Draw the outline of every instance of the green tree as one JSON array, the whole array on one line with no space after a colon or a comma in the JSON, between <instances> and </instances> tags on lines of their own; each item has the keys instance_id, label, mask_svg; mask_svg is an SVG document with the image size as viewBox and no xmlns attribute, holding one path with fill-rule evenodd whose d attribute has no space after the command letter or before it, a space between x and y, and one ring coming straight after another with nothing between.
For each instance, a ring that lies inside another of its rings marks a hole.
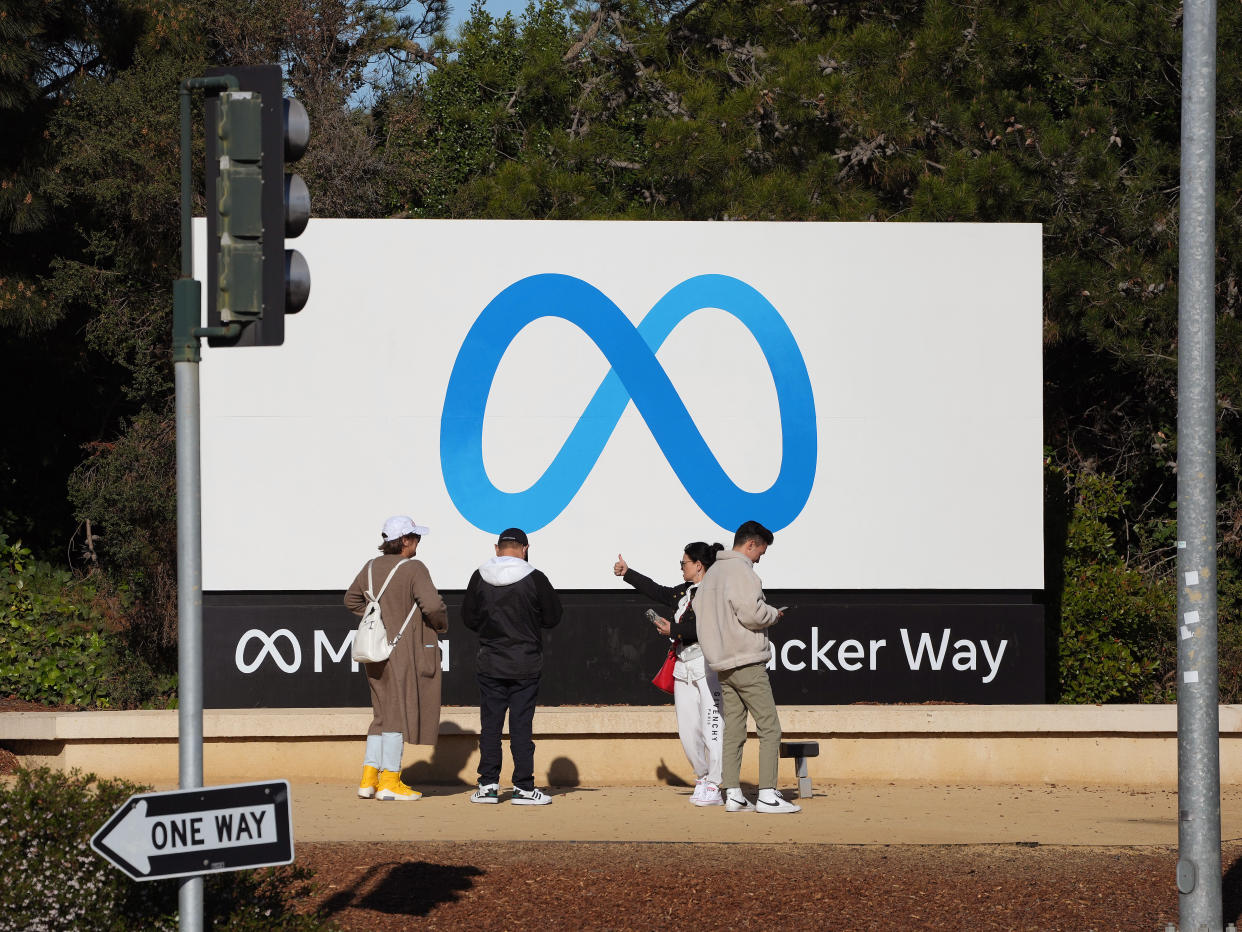
<instances>
[{"instance_id":1,"label":"green tree","mask_svg":"<svg viewBox=\"0 0 1242 932\"><path fill-rule=\"evenodd\" d=\"M1075 524L1092 505L1081 490L1105 482L1127 491L1115 505L1115 548L1108 559L1059 550L1049 554L1049 578L1065 584L1048 598L1107 640L1112 621L1089 610L1093 590L1146 600L1152 587L1171 592L1175 504L1178 167L1181 11L1177 4L1104 2L1087 8L1056 2L981 5L950 2L822 4L735 0L670 3L608 0L598 3L532 5L520 20L494 20L477 8L462 37L405 111L377 112L377 120L399 115L416 131L390 137L419 169L389 198L395 209L427 216L596 217L682 219L1040 222L1044 230L1045 439L1053 462L1074 489L1055 521ZM1242 556L1242 438L1235 412L1242 370L1237 319L1240 167L1237 50L1222 40L1218 53L1218 423L1222 576L1231 579ZM1126 636L1151 683L1113 691L1137 696L1167 672L1150 638ZM1218 34L1231 36L1242 20L1242 8L1221 8ZM1159 643L1175 636L1169 615ZM1224 626L1237 625L1227 599Z\"/></svg>"},{"instance_id":2,"label":"green tree","mask_svg":"<svg viewBox=\"0 0 1242 932\"><path fill-rule=\"evenodd\" d=\"M519 17L492 17L476 2L459 38L440 35L446 4L375 0L92 0L86 4L0 0L0 108L13 128L0 143L0 324L15 333L0 359L24 389L12 418L31 449L0 453L0 524L21 532L65 523L61 484L83 441L95 441L72 486L77 515L103 525L101 560L168 599L172 546L149 528L170 518L171 486L132 458L168 463L170 437L167 287L176 270L176 81L209 65L280 61L317 129L305 169L317 213L349 216L1040 222L1044 233L1045 438L1051 473L1068 494L1049 494L1050 550L1050 622L1070 639L1125 648L1094 673L1073 644L1061 654L1056 681L1069 698L1153 696L1163 691L1174 627L1160 613L1175 554L1177 204L1181 8L1170 2L966 4L942 0L829 4L807 0L541 0ZM1223 38L1218 49L1218 417L1223 657L1238 655L1237 579L1242 578L1242 350L1237 319L1242 166L1238 51ZM1237 33L1242 6L1219 9L1219 36ZM42 544L63 547L65 534L43 533ZM1112 535L1106 548L1090 541L1101 526Z\"/></svg>"},{"instance_id":3,"label":"green tree","mask_svg":"<svg viewBox=\"0 0 1242 932\"><path fill-rule=\"evenodd\" d=\"M57 195L63 181L57 125L84 82L109 82L132 67L143 49L144 35L162 21L158 6L130 0L98 0L86 3L1 0L0 5L0 114L6 130L0 141L0 326L8 334L0 342L0 369L6 373L10 396L6 424L11 441L0 452L0 526L19 534L42 553L63 555L74 525L64 491L65 478L81 457L80 443L93 439L117 416L126 374L82 339L93 318L94 304L61 291L54 281L65 263L82 254L79 211Z\"/></svg>"},{"instance_id":4,"label":"green tree","mask_svg":"<svg viewBox=\"0 0 1242 932\"><path fill-rule=\"evenodd\" d=\"M42 218L6 233L4 262L21 255L23 311L0 309L0 322L24 327L19 339L3 348L30 388L14 417L29 445L0 456L0 525L22 535L44 553L76 553L72 519L89 520L102 532L93 552L114 581L130 586L136 597L135 617L155 649L168 647L175 632L174 440L170 354L171 282L180 269L179 82L214 65L282 62L293 90L311 106L316 145L305 173L318 211L366 213L374 209L377 161L367 115L350 109L346 101L374 82L392 81L420 59L416 36L443 23L444 0L413 4L384 0L250 2L246 0L117 0L98 4L19 4L51 24L21 74L40 76L4 97L23 113L24 169ZM195 119L196 208L201 212L202 131Z\"/></svg>"}]
</instances>

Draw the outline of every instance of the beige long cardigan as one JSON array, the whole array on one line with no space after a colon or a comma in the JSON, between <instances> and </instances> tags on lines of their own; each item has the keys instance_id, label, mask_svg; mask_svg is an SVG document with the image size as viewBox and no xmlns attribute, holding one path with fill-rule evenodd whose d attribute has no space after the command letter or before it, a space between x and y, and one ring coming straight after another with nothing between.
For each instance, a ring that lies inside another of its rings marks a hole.
<instances>
[{"instance_id":1,"label":"beige long cardigan","mask_svg":"<svg viewBox=\"0 0 1242 932\"><path fill-rule=\"evenodd\" d=\"M412 605L418 606L388 661L364 664L370 690L374 716L367 734L376 735L387 732L402 732L406 744L435 745L438 736L441 699L441 657L437 634L447 630L447 609L426 568L420 560L412 559L399 567L380 600L381 612L389 639L395 638ZM345 607L360 617L366 607L367 569L365 564L344 596ZM374 561L372 576L377 593L400 556L380 554Z\"/></svg>"}]
</instances>

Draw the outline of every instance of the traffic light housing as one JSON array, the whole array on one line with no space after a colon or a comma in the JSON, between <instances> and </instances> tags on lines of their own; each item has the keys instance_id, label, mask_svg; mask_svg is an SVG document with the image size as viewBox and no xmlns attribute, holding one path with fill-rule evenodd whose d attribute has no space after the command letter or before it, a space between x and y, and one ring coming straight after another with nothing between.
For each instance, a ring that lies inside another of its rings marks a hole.
<instances>
[{"instance_id":1,"label":"traffic light housing","mask_svg":"<svg viewBox=\"0 0 1242 932\"><path fill-rule=\"evenodd\" d=\"M283 344L285 316L299 311L307 302L310 286L309 267L299 251L285 248L285 240L301 234L311 214L309 194L301 176L286 172L286 165L301 157L309 140L309 119L298 101L284 98L280 67L273 65L210 70L209 75L233 75L240 87L206 98L207 293L209 327L238 322L243 327L237 338L210 337L212 346L269 346Z\"/></svg>"}]
</instances>

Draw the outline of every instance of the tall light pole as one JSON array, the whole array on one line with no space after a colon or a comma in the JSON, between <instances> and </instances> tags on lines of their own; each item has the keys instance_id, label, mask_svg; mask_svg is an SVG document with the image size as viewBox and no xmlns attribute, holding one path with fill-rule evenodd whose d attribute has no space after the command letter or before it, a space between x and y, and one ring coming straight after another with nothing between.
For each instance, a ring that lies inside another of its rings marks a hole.
<instances>
[{"instance_id":1,"label":"tall light pole","mask_svg":"<svg viewBox=\"0 0 1242 932\"><path fill-rule=\"evenodd\" d=\"M1179 858L1176 871L1181 932L1221 932L1222 912L1217 626L1214 263L1216 8L1215 0L1185 0L1183 18L1182 100L1179 242L1178 455L1177 663Z\"/></svg>"}]
</instances>

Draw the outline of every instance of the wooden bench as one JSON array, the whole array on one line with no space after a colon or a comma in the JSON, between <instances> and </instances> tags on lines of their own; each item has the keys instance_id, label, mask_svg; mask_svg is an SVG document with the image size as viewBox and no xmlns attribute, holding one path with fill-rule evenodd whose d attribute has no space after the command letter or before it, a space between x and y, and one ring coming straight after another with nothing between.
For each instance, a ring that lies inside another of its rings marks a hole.
<instances>
[{"instance_id":1,"label":"wooden bench","mask_svg":"<svg viewBox=\"0 0 1242 932\"><path fill-rule=\"evenodd\" d=\"M806 758L819 756L819 743L815 741L781 741L779 754L780 758L793 758L795 765L795 773L798 779L798 792L799 798L810 798L813 794L812 783L808 773Z\"/></svg>"}]
</instances>

